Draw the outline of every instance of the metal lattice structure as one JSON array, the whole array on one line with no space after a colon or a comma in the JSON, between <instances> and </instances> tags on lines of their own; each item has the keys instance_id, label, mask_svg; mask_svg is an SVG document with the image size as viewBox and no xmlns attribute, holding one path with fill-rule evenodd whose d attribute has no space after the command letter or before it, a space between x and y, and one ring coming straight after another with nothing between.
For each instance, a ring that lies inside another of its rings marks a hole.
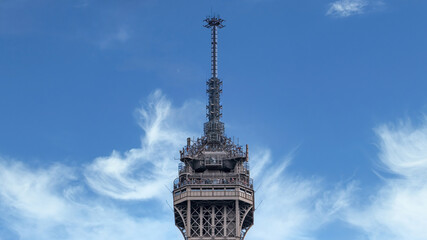
<instances>
[{"instance_id":1,"label":"metal lattice structure","mask_svg":"<svg viewBox=\"0 0 427 240\"><path fill-rule=\"evenodd\" d=\"M222 116L220 98L222 91L222 82L218 77L217 59L218 29L224 27L222 18L216 17L210 17L205 20L205 27L211 29L212 47L212 55L211 64L212 76L207 82L208 105L206 106L208 122L204 123L204 135L196 140L187 139L187 145L180 152L179 176L174 182L173 194L175 223L183 235L185 240L201 240L205 239L230 240L243 240L254 221L254 197L253 182L250 176L248 161L249 157L248 144L245 153L240 145L234 143L231 138L225 136L224 124L220 120Z\"/></svg>"}]
</instances>

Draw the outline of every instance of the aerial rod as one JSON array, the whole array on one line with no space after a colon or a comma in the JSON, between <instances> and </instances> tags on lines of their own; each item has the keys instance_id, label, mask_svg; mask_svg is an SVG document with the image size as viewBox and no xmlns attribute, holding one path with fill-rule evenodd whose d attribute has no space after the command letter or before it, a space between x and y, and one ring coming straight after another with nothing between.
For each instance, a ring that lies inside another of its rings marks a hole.
<instances>
[{"instance_id":1,"label":"aerial rod","mask_svg":"<svg viewBox=\"0 0 427 240\"><path fill-rule=\"evenodd\" d=\"M218 77L217 66L217 55L218 33L218 29L222 28L226 25L223 25L224 20L219 17L213 16L214 17L209 17L204 20L207 24L203 26L211 29L211 65L212 77L214 78Z\"/></svg>"},{"instance_id":2,"label":"aerial rod","mask_svg":"<svg viewBox=\"0 0 427 240\"><path fill-rule=\"evenodd\" d=\"M217 49L218 41L218 29L222 28L224 27L223 22L225 21L218 16L212 16L207 18L203 21L207 23L203 26L210 29L211 29L211 70L212 76L207 82L208 104L206 107L207 109L207 114L208 122L204 126L204 130L205 134L208 138L208 142L220 142L224 134L224 124L220 120L222 114L221 112L222 106L220 103L220 96L222 92L222 81L218 77L217 55L218 53Z\"/></svg>"}]
</instances>

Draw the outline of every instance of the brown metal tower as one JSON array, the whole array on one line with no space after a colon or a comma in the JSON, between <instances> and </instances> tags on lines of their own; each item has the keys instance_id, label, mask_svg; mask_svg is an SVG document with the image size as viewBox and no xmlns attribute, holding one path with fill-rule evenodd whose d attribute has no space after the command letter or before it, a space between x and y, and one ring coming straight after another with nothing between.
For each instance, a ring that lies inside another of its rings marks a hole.
<instances>
[{"instance_id":1,"label":"brown metal tower","mask_svg":"<svg viewBox=\"0 0 427 240\"><path fill-rule=\"evenodd\" d=\"M249 173L248 160L248 148L247 144L245 151L224 134L224 124L220 121L222 107L220 103L220 96L222 92L222 82L217 76L217 43L218 29L224 27L223 20L218 17L210 17L205 19L206 27L211 29L212 41L212 76L207 82L208 103L206 107L208 121L204 125L204 135L196 140L187 139L187 144L180 153L179 176L174 182L173 194L175 223L183 235L185 240L200 240L204 239L229 240L243 240L247 232L254 222L254 196L253 183Z\"/></svg>"}]
</instances>

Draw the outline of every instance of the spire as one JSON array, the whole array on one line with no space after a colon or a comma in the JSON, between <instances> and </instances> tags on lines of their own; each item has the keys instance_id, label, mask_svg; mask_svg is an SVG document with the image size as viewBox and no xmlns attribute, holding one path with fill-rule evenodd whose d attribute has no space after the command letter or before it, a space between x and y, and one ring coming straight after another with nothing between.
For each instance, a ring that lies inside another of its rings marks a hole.
<instances>
[{"instance_id":1,"label":"spire","mask_svg":"<svg viewBox=\"0 0 427 240\"><path fill-rule=\"evenodd\" d=\"M211 41L212 49L211 64L212 78L216 78L217 76L217 47L218 29L222 28L225 26L222 24L224 20L218 17L209 17L204 20L207 24L203 27L210 28L211 28L211 33L212 43Z\"/></svg>"},{"instance_id":2,"label":"spire","mask_svg":"<svg viewBox=\"0 0 427 240\"><path fill-rule=\"evenodd\" d=\"M207 109L207 115L208 121L204 125L204 133L207 138L209 143L213 143L220 142L224 134L224 123L221 122L220 119L222 115L221 111L222 107L220 103L220 95L222 92L222 81L218 77L217 59L218 29L223 28L223 19L213 16L215 17L209 17L204 20L206 23L205 27L211 29L211 70L212 76L207 82L208 104L206 107Z\"/></svg>"}]
</instances>

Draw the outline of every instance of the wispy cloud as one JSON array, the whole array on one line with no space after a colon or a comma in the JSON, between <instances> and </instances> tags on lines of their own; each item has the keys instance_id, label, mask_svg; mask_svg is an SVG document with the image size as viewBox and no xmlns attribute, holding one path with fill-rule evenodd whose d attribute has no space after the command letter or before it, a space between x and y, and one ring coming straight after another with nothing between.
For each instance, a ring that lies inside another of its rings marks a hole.
<instances>
[{"instance_id":1,"label":"wispy cloud","mask_svg":"<svg viewBox=\"0 0 427 240\"><path fill-rule=\"evenodd\" d=\"M100 193L113 198L122 199L147 199L160 196L165 193L165 185L170 185L176 174L178 162L174 160L174 156L178 156L178 151L181 147L187 136L195 136L190 129L196 126L191 119L192 114L190 114L194 108L203 109L201 103L192 101L186 103L180 108L173 108L170 101L158 90L151 94L143 108L138 109L137 114L139 117L139 125L144 130L145 134L141 140L142 144L140 148L131 149L123 154L114 151L110 156L97 158L94 162L87 166L85 172L85 176L90 187Z\"/></svg>"},{"instance_id":2,"label":"wispy cloud","mask_svg":"<svg viewBox=\"0 0 427 240\"><path fill-rule=\"evenodd\" d=\"M355 183L351 182L346 185L338 185L332 189L328 189L320 178L315 177L307 179L296 175L287 170L294 156L291 154L280 161L273 162L271 158L271 154L269 150L263 150L254 154L252 158L256 161L252 172L255 180L260 186L256 196L259 206L256 211L256 224L253 229L248 234L248 239L260 239L264 240L273 239L287 239L292 240L315 239L316 232L326 224L340 217L342 213L351 203L350 199L355 188Z\"/></svg>"},{"instance_id":3,"label":"wispy cloud","mask_svg":"<svg viewBox=\"0 0 427 240\"><path fill-rule=\"evenodd\" d=\"M103 37L98 43L100 48L103 49L110 47L115 44L120 43L124 43L126 42L131 38L131 34L129 29L123 26L116 29L116 31L111 33L104 36Z\"/></svg>"},{"instance_id":4,"label":"wispy cloud","mask_svg":"<svg viewBox=\"0 0 427 240\"><path fill-rule=\"evenodd\" d=\"M358 14L361 14L365 12L366 8L369 4L368 0L338 0L332 3L331 3L329 8L327 12L327 15L342 17L347 17Z\"/></svg>"},{"instance_id":5,"label":"wispy cloud","mask_svg":"<svg viewBox=\"0 0 427 240\"><path fill-rule=\"evenodd\" d=\"M7 232L3 230L1 239L44 240L60 239L73 240L90 239L94 240L139 239L143 236L147 239L174 239L177 235L168 217L168 213L159 209L160 213L155 216L142 215L138 217L133 216L128 212L107 201L91 196L84 184L80 181L76 170L62 165L58 165L45 169L33 169L17 161L0 159L0 216L3 229L7 227ZM164 231L151 231L160 228Z\"/></svg>"},{"instance_id":6,"label":"wispy cloud","mask_svg":"<svg viewBox=\"0 0 427 240\"><path fill-rule=\"evenodd\" d=\"M179 231L174 227L172 212L165 204L165 199L171 199L171 193L164 187L171 184L177 171L177 162L174 157L187 136L191 136L187 129L194 128L197 117L188 118L190 111L195 108L204 109L198 101L188 101L179 108L173 107L168 99L159 91L155 91L136 113L139 124L145 133L141 140L141 147L130 150L122 154L115 151L109 156L98 158L84 167L82 172L80 168L73 168L60 164L44 169L31 167L19 161L7 159L0 159L0 231L4 236L5 230L9 236L7 239L37 240L48 240L57 239L72 240L89 239L96 240L139 239L143 238L148 240L161 239L180 239ZM137 206L128 207L122 205L125 199L128 204L139 200ZM164 229L161 231L153 231L153 229Z\"/></svg>"},{"instance_id":7,"label":"wispy cloud","mask_svg":"<svg viewBox=\"0 0 427 240\"><path fill-rule=\"evenodd\" d=\"M427 232L424 227L427 226L427 188L426 184L427 180L427 117L420 126L415 127L408 121L394 125L392 124L381 126L375 130L379 138L380 155L379 153L380 165L382 169L396 175L396 178L384 178L382 186L369 198L373 200L362 206L353 208L347 215L347 221L363 230L367 235L369 239L378 240L386 239L389 240L416 240L427 239Z\"/></svg>"}]
</instances>

